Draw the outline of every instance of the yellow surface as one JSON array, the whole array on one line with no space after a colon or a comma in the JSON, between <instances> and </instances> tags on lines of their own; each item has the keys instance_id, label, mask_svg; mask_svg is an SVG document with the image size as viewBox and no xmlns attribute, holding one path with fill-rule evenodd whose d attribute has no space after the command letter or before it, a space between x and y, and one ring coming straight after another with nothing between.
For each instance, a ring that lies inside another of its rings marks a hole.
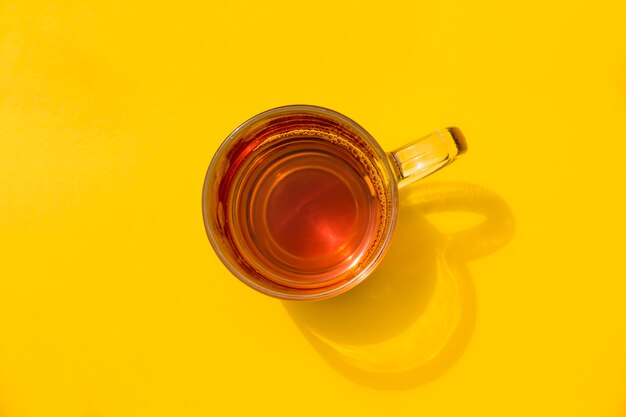
<instances>
[{"instance_id":1,"label":"yellow surface","mask_svg":"<svg viewBox=\"0 0 626 417\"><path fill-rule=\"evenodd\" d=\"M361 415L366 416L626 416L626 276L624 264L626 153L626 4L622 1L571 2L415 1L309 1L110 2L1 0L0 6L0 417L43 416ZM209 246L201 220L200 195L205 170L222 139L240 122L265 109L291 103L317 104L339 110L362 124L389 150L442 126L459 125L471 146L466 157L405 193L399 232L388 259L361 289L325 304L289 305L257 294L229 275Z\"/></svg>"}]
</instances>

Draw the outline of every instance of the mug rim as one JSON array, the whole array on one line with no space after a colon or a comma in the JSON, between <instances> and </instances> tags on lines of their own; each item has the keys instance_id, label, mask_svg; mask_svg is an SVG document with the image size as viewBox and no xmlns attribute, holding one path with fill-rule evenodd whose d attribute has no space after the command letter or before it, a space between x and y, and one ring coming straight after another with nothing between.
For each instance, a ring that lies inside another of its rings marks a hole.
<instances>
[{"instance_id":1,"label":"mug rim","mask_svg":"<svg viewBox=\"0 0 626 417\"><path fill-rule=\"evenodd\" d=\"M258 291L272 297L287 300L318 300L328 298L345 292L357 285L367 278L375 268L379 265L387 251L395 230L399 205L397 179L388 159L387 154L373 137L360 125L350 118L332 109L314 105L295 104L281 106L266 110L251 117L236 127L223 141L213 156L206 173L203 185L202 196L202 207L204 226L211 245L222 263L232 274L245 284ZM241 132L262 120L289 113L300 114L316 114L333 119L337 119L355 129L358 133L376 153L377 161L382 164L390 180L391 210L389 229L377 253L364 269L341 285L323 291L324 287L314 294L304 293L300 294L296 293L293 294L274 290L258 283L240 271L223 251L215 236L218 232L214 228L210 221L209 204L210 181L215 174L216 168L223 155L229 150L232 143L239 138Z\"/></svg>"}]
</instances>

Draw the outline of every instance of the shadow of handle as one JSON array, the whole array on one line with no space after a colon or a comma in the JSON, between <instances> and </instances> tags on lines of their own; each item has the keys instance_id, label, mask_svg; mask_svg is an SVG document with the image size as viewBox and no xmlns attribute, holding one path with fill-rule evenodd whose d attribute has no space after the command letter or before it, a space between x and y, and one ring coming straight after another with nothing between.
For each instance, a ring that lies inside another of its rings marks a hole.
<instances>
[{"instance_id":1,"label":"shadow of handle","mask_svg":"<svg viewBox=\"0 0 626 417\"><path fill-rule=\"evenodd\" d=\"M448 252L452 254L459 260L467 261L488 255L506 244L514 233L515 225L513 216L509 207L505 201L496 194L483 187L473 184L455 182L453 183L438 183L434 186L416 187L408 193L402 195L401 202L401 207L412 207L423 215L446 212L470 212L484 217L484 221L476 226L457 232L448 234Z\"/></svg>"}]
</instances>

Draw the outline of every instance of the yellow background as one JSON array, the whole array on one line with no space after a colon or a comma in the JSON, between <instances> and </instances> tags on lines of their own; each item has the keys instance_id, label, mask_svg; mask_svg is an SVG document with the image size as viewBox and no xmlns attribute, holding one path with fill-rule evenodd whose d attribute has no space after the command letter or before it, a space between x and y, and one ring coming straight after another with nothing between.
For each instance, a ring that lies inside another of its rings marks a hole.
<instances>
[{"instance_id":1,"label":"yellow background","mask_svg":"<svg viewBox=\"0 0 626 417\"><path fill-rule=\"evenodd\" d=\"M0 416L189 416L216 415L626 416L626 276L624 264L626 152L626 4L622 1L569 2L417 1L249 1L169 2L0 0ZM200 198L204 173L221 140L243 120L270 107L298 103L315 104L338 110L362 124L388 150L442 126L459 125L471 146L466 157L405 192L399 231L388 258L364 288L332 302L292 306L256 293L233 278L214 255L202 226Z\"/></svg>"}]
</instances>

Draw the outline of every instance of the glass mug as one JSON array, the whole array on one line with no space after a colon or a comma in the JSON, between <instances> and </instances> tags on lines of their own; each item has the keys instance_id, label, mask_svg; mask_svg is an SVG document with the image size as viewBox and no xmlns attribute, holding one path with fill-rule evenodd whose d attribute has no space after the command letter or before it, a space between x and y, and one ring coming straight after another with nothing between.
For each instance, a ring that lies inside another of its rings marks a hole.
<instances>
[{"instance_id":1,"label":"glass mug","mask_svg":"<svg viewBox=\"0 0 626 417\"><path fill-rule=\"evenodd\" d=\"M234 275L250 287L273 297L292 300L314 300L327 298L345 292L365 279L380 262L389 246L398 214L398 189L447 165L468 149L460 129L453 127L442 129L389 153L384 152L370 134L346 116L322 107L303 105L291 105L272 109L253 117L234 130L222 144L210 163L203 187L203 218L209 239L219 258Z\"/></svg>"}]
</instances>

